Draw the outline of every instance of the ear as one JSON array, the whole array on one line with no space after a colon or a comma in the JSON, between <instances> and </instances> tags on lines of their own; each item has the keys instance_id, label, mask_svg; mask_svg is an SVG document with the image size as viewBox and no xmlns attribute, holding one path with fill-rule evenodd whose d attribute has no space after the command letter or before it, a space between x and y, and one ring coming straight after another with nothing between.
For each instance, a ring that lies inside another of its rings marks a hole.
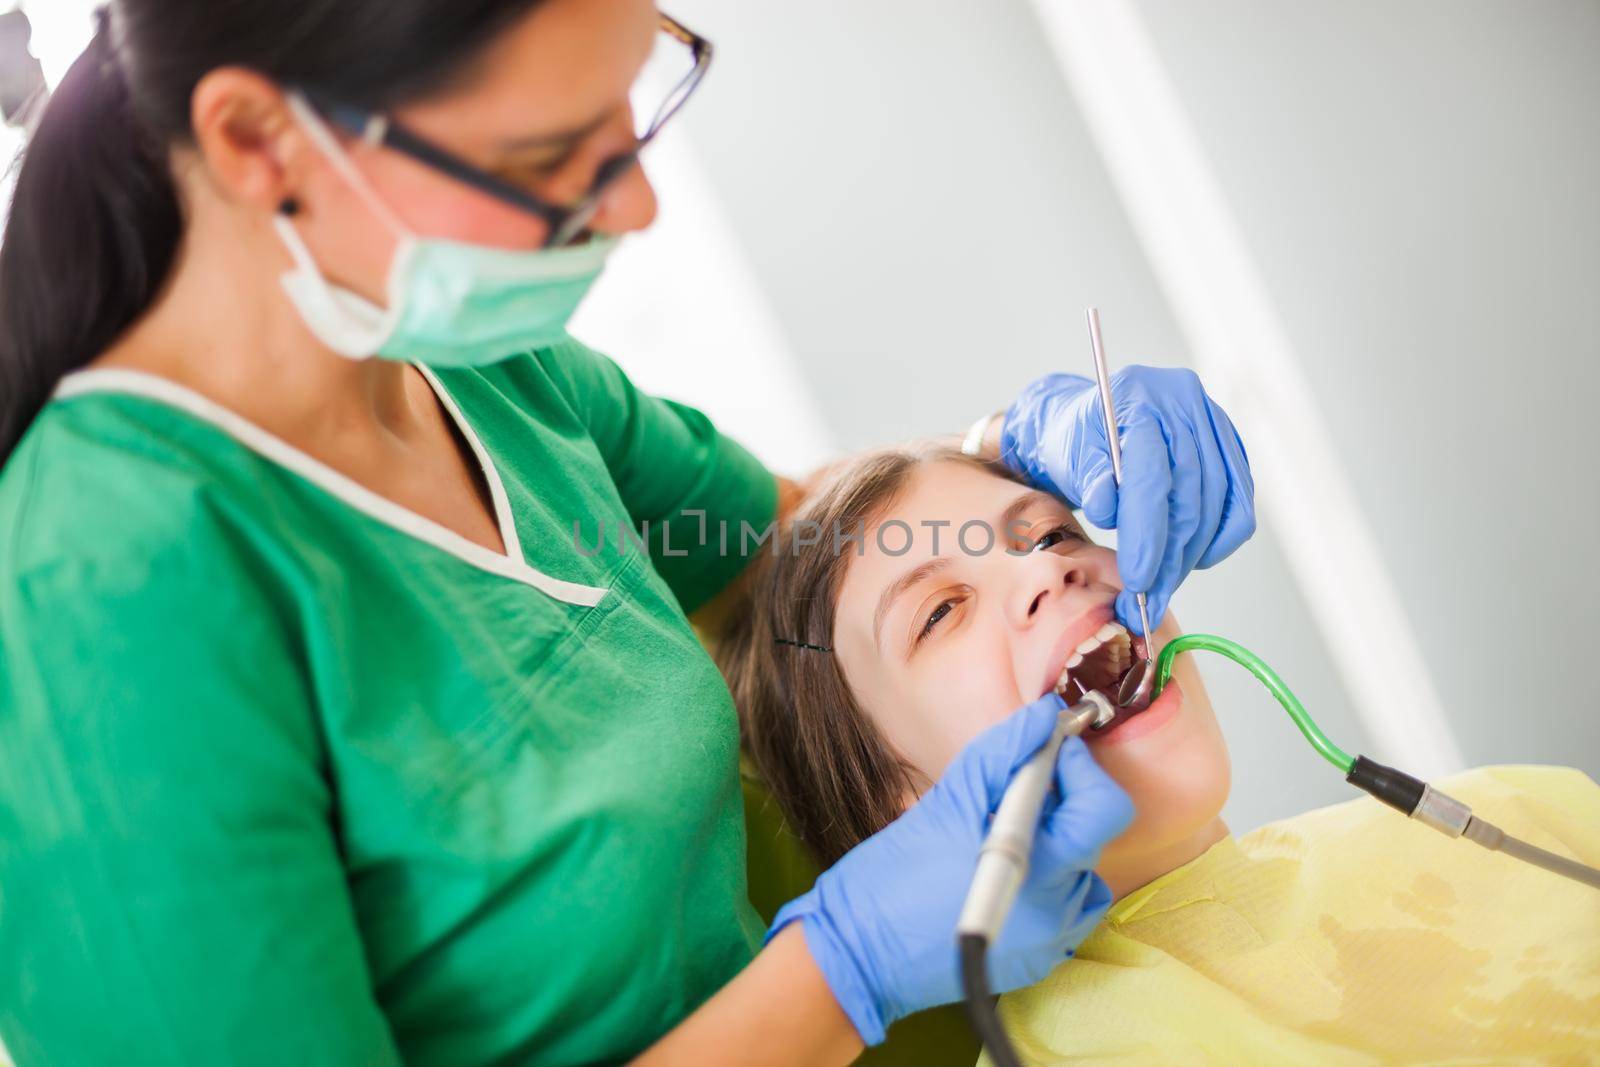
<instances>
[{"instance_id":1,"label":"ear","mask_svg":"<svg viewBox=\"0 0 1600 1067\"><path fill-rule=\"evenodd\" d=\"M198 151L219 191L227 198L275 212L284 201L298 198L315 149L292 118L282 90L272 81L243 67L221 67L207 73L197 84L191 99L191 122Z\"/></svg>"}]
</instances>

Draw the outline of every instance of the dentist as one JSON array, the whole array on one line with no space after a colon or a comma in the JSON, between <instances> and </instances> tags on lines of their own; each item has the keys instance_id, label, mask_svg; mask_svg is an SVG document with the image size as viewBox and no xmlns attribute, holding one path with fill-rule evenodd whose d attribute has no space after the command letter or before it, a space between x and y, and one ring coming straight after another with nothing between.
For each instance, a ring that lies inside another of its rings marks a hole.
<instances>
[{"instance_id":1,"label":"dentist","mask_svg":"<svg viewBox=\"0 0 1600 1067\"><path fill-rule=\"evenodd\" d=\"M1038 700L973 743L926 798L831 869L765 933L747 903L734 708L687 617L737 598L744 557L695 531L767 525L796 493L694 410L638 393L614 364L568 338L564 327L621 234L648 226L656 207L637 154L702 79L711 46L640 0L116 0L44 112L23 162L0 256L0 1035L21 1063L393 1064L845 1063L901 1015L958 997L952 930L983 829L1008 777L1049 734L1060 700ZM990 447L1122 534L1131 580L1159 605L1190 569L1228 555L1252 530L1249 466L1233 429L1190 374L1133 368L1119 384L1130 474L1119 503L1084 379L1041 379L992 428ZM1065 746L1028 881L993 964L999 989L1034 981L1072 950L1110 903L1094 860L1132 815L1125 797L1077 744ZM649 552L579 551L574 540L619 525L648 527ZM636 76L664 61L681 71L643 115L629 105Z\"/></svg>"}]
</instances>

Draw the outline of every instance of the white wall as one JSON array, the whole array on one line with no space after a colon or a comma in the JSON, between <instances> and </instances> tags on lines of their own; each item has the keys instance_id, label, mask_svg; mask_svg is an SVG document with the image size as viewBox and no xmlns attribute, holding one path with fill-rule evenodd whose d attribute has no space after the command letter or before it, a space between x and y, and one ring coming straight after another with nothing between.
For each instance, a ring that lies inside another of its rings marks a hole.
<instances>
[{"instance_id":1,"label":"white wall","mask_svg":"<svg viewBox=\"0 0 1600 1067\"><path fill-rule=\"evenodd\" d=\"M714 414L721 428L755 451L774 470L798 476L833 457L838 450L823 420L819 400L801 374L740 241L681 128L667 128L651 148L650 162L661 209L653 226L624 240L570 326L574 335L596 349L614 354L640 389L689 400Z\"/></svg>"},{"instance_id":2,"label":"white wall","mask_svg":"<svg viewBox=\"0 0 1600 1067\"><path fill-rule=\"evenodd\" d=\"M1600 5L1572 0L1320 4L1227 0L1198 7L1173 0L1143 0L1141 6L1227 187L1295 338L1365 508L1384 532L1384 546L1469 762L1549 760L1600 772L1600 731L1584 647L1600 635L1600 568L1593 556L1600 501L1591 431L1600 367Z\"/></svg>"}]
</instances>

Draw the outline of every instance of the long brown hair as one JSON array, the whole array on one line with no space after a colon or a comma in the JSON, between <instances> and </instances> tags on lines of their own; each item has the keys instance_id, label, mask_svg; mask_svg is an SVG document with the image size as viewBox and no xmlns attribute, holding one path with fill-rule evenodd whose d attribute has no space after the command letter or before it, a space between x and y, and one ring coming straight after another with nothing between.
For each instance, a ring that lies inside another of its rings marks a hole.
<instances>
[{"instance_id":1,"label":"long brown hair","mask_svg":"<svg viewBox=\"0 0 1600 1067\"><path fill-rule=\"evenodd\" d=\"M856 700L832 651L836 602L849 561L858 551L848 536L869 527L899 497L920 465L940 461L966 463L1014 481L1017 475L997 464L968 457L945 445L928 445L873 451L829 470L752 566L750 597L745 612L730 620L718 637L715 652L739 710L744 747L783 811L790 828L822 865L830 865L856 844L894 820L918 785L917 773L896 754Z\"/></svg>"}]
</instances>

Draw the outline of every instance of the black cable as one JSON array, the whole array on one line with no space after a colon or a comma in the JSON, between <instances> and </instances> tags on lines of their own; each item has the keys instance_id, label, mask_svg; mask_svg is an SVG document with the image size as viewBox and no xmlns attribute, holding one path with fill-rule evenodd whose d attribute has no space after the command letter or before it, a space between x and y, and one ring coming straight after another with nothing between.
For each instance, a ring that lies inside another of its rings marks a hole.
<instances>
[{"instance_id":1,"label":"black cable","mask_svg":"<svg viewBox=\"0 0 1600 1067\"><path fill-rule=\"evenodd\" d=\"M962 934L959 939L959 953L966 1013L970 1024L987 1050L996 1067L1023 1067L1002 1026L998 1014L996 997L990 992L986 964L988 941L981 934Z\"/></svg>"}]
</instances>

